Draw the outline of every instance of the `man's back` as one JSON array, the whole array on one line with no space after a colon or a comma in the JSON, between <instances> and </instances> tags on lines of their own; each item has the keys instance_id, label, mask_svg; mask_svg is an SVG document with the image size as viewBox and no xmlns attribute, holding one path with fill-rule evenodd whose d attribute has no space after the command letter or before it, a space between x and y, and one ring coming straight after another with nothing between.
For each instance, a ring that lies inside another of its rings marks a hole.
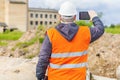
<instances>
[{"instance_id":1,"label":"man's back","mask_svg":"<svg viewBox=\"0 0 120 80\"><path fill-rule=\"evenodd\" d=\"M85 80L86 74L87 53L87 50L90 43L98 39L104 32L104 28L103 24L94 11L89 12L91 16L90 16L94 26L93 28L77 26L74 22L74 21L76 17L76 10L70 11L68 12L73 12L71 13L66 12L66 10L62 10L66 5L64 4L62 8L60 10L60 17L61 23L59 24L53 29L48 30L44 41L41 48L38 62L36 70L36 75L38 79L39 80L44 79L46 71L47 68L48 70L48 80ZM69 5L71 8L71 5L74 6L71 4ZM66 8L67 9L69 10L69 7ZM74 7L73 9L75 9Z\"/></svg>"},{"instance_id":2,"label":"man's back","mask_svg":"<svg viewBox=\"0 0 120 80\"><path fill-rule=\"evenodd\" d=\"M48 79L51 80L71 80L69 79L78 80L85 80L87 61L87 50L90 43L90 32L88 27L80 26L82 27L79 27L77 32L76 34L71 41L69 41L58 32L60 31L58 31L54 28L51 29L47 31L48 36L50 41L52 45L52 52L50 60L50 63L48 69L48 77L49 75Z\"/></svg>"}]
</instances>

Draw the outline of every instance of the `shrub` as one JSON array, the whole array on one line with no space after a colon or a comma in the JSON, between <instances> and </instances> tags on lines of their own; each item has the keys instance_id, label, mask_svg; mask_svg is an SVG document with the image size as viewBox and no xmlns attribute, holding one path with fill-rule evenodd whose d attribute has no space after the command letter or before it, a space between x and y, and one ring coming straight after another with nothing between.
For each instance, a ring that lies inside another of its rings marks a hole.
<instances>
[{"instance_id":1,"label":"shrub","mask_svg":"<svg viewBox=\"0 0 120 80\"><path fill-rule=\"evenodd\" d=\"M107 28L104 30L108 33L116 34L120 34L120 28L116 27L114 28Z\"/></svg>"}]
</instances>

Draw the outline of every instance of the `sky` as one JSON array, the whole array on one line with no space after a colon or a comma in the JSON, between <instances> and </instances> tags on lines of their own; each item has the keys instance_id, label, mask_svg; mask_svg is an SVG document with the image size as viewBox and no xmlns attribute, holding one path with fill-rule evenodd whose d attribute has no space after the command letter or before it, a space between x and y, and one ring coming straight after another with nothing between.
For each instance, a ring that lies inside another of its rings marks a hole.
<instances>
[{"instance_id":1,"label":"sky","mask_svg":"<svg viewBox=\"0 0 120 80\"><path fill-rule=\"evenodd\" d=\"M78 9L81 11L83 11L94 10L98 13L102 12L103 14L102 18L100 19L103 21L104 25L119 24L120 24L120 0L29 0L29 7L40 8L46 8L55 9L59 10L61 4L65 2L66 1L71 1L77 8Z\"/></svg>"}]
</instances>

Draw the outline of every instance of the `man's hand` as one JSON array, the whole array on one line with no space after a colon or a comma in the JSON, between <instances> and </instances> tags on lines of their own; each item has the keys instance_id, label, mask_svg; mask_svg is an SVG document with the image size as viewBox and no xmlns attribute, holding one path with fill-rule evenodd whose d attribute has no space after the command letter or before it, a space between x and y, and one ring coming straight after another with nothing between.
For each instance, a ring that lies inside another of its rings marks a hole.
<instances>
[{"instance_id":1,"label":"man's hand","mask_svg":"<svg viewBox=\"0 0 120 80\"><path fill-rule=\"evenodd\" d=\"M90 18L91 22L93 18L97 16L97 13L93 10L89 10L91 11L88 11Z\"/></svg>"}]
</instances>

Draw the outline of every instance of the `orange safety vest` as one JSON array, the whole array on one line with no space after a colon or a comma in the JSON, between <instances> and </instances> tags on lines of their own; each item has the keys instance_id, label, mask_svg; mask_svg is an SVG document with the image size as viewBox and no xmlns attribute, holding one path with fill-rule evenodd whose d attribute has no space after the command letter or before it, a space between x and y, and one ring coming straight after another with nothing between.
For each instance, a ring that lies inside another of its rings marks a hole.
<instances>
[{"instance_id":1,"label":"orange safety vest","mask_svg":"<svg viewBox=\"0 0 120 80\"><path fill-rule=\"evenodd\" d=\"M47 32L49 39L52 45L52 52L50 60L50 63L48 67L48 80L85 80L86 78L86 74L87 58L88 57L87 50L88 49L90 42L90 31L88 27L86 26L80 26L77 33L76 34L72 41L69 41L67 40L54 28L49 29Z\"/></svg>"}]
</instances>

